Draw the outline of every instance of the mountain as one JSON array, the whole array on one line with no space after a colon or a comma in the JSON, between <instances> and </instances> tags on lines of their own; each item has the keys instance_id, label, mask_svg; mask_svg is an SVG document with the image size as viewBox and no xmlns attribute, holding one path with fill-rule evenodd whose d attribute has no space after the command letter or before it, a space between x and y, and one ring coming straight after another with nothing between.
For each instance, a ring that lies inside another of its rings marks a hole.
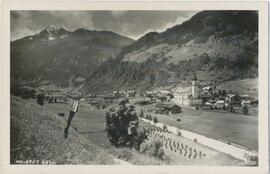
<instances>
[{"instance_id":1,"label":"mountain","mask_svg":"<svg viewBox=\"0 0 270 174\"><path fill-rule=\"evenodd\" d=\"M64 87L75 87L80 86L85 83L85 81L98 66L114 54L118 54L122 48L132 43L133 40L109 31L95 31L83 29L79 29L73 32L68 31L63 28L58 29L52 26L49 26L35 35L22 38L11 42L10 52L11 56L11 79L23 84L28 84L36 86L48 85Z\"/></svg>"},{"instance_id":2,"label":"mountain","mask_svg":"<svg viewBox=\"0 0 270 174\"><path fill-rule=\"evenodd\" d=\"M195 78L202 84L214 81L224 81L249 78L256 78L258 75L258 13L255 11L203 11L196 14L189 20L181 24L168 29L162 33L151 32L129 45L123 48L119 54L115 55L104 62L100 66L87 81L84 87L88 92L116 89L136 89L140 90L151 89L162 87L171 87L177 85L187 85L191 80Z\"/></svg>"}]
</instances>

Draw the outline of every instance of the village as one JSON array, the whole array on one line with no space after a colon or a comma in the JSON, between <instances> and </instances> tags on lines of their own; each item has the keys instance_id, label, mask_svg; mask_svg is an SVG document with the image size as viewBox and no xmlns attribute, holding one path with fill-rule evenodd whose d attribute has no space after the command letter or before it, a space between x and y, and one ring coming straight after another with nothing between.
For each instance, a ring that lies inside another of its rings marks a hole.
<instances>
[{"instance_id":1,"label":"village","mask_svg":"<svg viewBox=\"0 0 270 174\"><path fill-rule=\"evenodd\" d=\"M96 10L85 10L41 11L30 11L14 10L8 15L11 19L10 52L9 79L10 83L7 87L10 98L6 107L10 114L6 124L10 135L9 148L9 164L95 165L184 166L226 166L261 167L265 159L260 155L265 153L262 149L264 142L259 140L264 139L261 125L267 124L261 121L267 115L263 113L266 104L262 95L268 95L261 88L262 77L259 68L259 49L258 16L262 12L250 10L178 10L174 7L170 10L139 10ZM25 26L19 26L24 22L34 33L23 33ZM29 22L21 21L29 17ZM42 23L42 19L48 19ZM29 27L35 24L35 28Z\"/></svg>"},{"instance_id":2,"label":"village","mask_svg":"<svg viewBox=\"0 0 270 174\"><path fill-rule=\"evenodd\" d=\"M114 90L109 93L101 94L83 94L79 92L75 94L68 91L51 89L51 90L40 88L36 89L29 87L23 87L20 89L22 98L28 96L32 96L32 98L41 98L46 103L69 103L72 98L75 95L83 101L101 110L107 110L113 107L118 107L118 102L127 97L132 105L133 104L136 108L138 115L144 114L145 119L151 120L157 122L162 122L184 128L193 132L202 133L207 136L226 141L228 143L233 142L242 146L256 150L258 145L255 140L250 141L250 137L244 140L238 137L234 138L236 132L228 132L227 128L224 124L230 124L237 132L240 129L238 123L233 122L236 119L244 119L243 124L246 120L257 119L258 111L258 100L252 96L227 89L229 90L221 90L216 88L215 84L203 86L195 80L193 80L188 87L171 90L149 90L142 92L134 90ZM252 133L256 135L256 129L252 120L252 125L247 124L246 126L254 129ZM209 129L209 123L206 122L211 122L212 129ZM244 136L247 136L247 131L243 131ZM201 126L196 126L197 123Z\"/></svg>"},{"instance_id":3,"label":"village","mask_svg":"<svg viewBox=\"0 0 270 174\"><path fill-rule=\"evenodd\" d=\"M109 93L101 94L83 94L79 92L73 94L68 91L52 89L48 90L41 88L35 89L28 86L24 86L18 90L22 91L22 96L32 96L33 98L40 94L44 95L45 100L50 103L64 102L66 103L71 96L75 95L86 100L91 104L99 107L102 105L103 109L109 107L113 103L123 98L127 97L131 100L133 104L140 106L154 105L155 107L149 110L149 111L153 113L168 114L174 114L181 113L183 108L188 108L194 110L202 110L222 112L238 113L246 115L256 115L256 108L258 104L258 100L252 96L235 91L229 90L220 90L216 89L215 85L202 86L196 81L191 81L189 86L184 88L180 88L172 90L149 90L142 92L134 90L115 90Z\"/></svg>"},{"instance_id":4,"label":"village","mask_svg":"<svg viewBox=\"0 0 270 174\"><path fill-rule=\"evenodd\" d=\"M191 81L189 87L172 90L150 90L142 92L139 92L135 90L115 90L110 93L102 94L91 94L83 96L83 98L87 99L90 103L97 106L103 103L108 105L112 101L126 97L130 98L133 103L140 106L155 104L155 108L150 111L154 113L171 114L176 114L182 112L182 107L188 108L196 110L213 110L223 112L225 111L233 113L241 113L246 115L250 114L249 112L249 108L254 109L258 104L258 100L253 97L246 94L240 94L236 91L228 90L217 90L215 85L202 86L196 81Z\"/></svg>"}]
</instances>

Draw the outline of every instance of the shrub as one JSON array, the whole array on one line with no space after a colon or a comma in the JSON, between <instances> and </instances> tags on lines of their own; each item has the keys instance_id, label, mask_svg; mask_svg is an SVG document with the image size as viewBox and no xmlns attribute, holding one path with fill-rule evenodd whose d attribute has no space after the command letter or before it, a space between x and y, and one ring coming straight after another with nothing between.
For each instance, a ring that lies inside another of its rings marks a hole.
<instances>
[{"instance_id":1,"label":"shrub","mask_svg":"<svg viewBox=\"0 0 270 174\"><path fill-rule=\"evenodd\" d=\"M163 130L166 131L167 131L167 126L165 125L163 125Z\"/></svg>"},{"instance_id":2,"label":"shrub","mask_svg":"<svg viewBox=\"0 0 270 174\"><path fill-rule=\"evenodd\" d=\"M144 111L142 107L139 115L141 117L139 118L144 118Z\"/></svg>"},{"instance_id":3,"label":"shrub","mask_svg":"<svg viewBox=\"0 0 270 174\"><path fill-rule=\"evenodd\" d=\"M145 119L149 119L148 113L147 115L146 113Z\"/></svg>"},{"instance_id":4,"label":"shrub","mask_svg":"<svg viewBox=\"0 0 270 174\"><path fill-rule=\"evenodd\" d=\"M117 158L127 161L132 157L132 152L128 149L122 148L124 149L119 149L119 151L116 155Z\"/></svg>"},{"instance_id":5,"label":"shrub","mask_svg":"<svg viewBox=\"0 0 270 174\"><path fill-rule=\"evenodd\" d=\"M248 113L248 107L246 106L245 105L242 109L244 114L247 115Z\"/></svg>"},{"instance_id":6,"label":"shrub","mask_svg":"<svg viewBox=\"0 0 270 174\"><path fill-rule=\"evenodd\" d=\"M101 107L103 109L107 108L107 104L105 103L103 103Z\"/></svg>"},{"instance_id":7,"label":"shrub","mask_svg":"<svg viewBox=\"0 0 270 174\"><path fill-rule=\"evenodd\" d=\"M256 156L251 156L249 159L249 165L252 166L258 166L258 157Z\"/></svg>"},{"instance_id":8,"label":"shrub","mask_svg":"<svg viewBox=\"0 0 270 174\"><path fill-rule=\"evenodd\" d=\"M161 140L157 139L151 139L150 141L146 142L144 142L141 146L140 150L141 152L146 154L147 155L155 157L159 159L163 160L165 159L165 155L163 150L162 148L163 144Z\"/></svg>"},{"instance_id":9,"label":"shrub","mask_svg":"<svg viewBox=\"0 0 270 174\"><path fill-rule=\"evenodd\" d=\"M154 123L158 123L158 121L157 117L154 117L153 120Z\"/></svg>"}]
</instances>

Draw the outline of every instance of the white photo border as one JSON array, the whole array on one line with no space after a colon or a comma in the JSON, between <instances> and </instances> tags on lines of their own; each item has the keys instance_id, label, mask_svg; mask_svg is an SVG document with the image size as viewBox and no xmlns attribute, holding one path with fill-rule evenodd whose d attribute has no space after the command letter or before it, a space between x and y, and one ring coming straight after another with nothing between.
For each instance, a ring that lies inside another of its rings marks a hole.
<instances>
[{"instance_id":1,"label":"white photo border","mask_svg":"<svg viewBox=\"0 0 270 174\"><path fill-rule=\"evenodd\" d=\"M119 174L123 173L156 173L160 174L175 173L242 173L268 173L268 83L268 3L260 1L233 1L223 2L209 1L205 2L183 1L144 1L113 1L109 2L101 1L97 2L91 1L82 1L78 2L70 1L59 1L55 2L49 1L3 1L1 17L2 21L1 34L1 88L1 115L0 126L1 132L0 136L1 140L1 149L0 153L1 157L1 164L0 168L4 174L9 173L20 173L35 174L40 173L44 174L49 173L63 173L67 174L76 173L115 173ZM13 10L258 10L259 18L259 56L259 65L258 90L259 106L258 123L259 163L258 167L204 166L129 166L107 165L43 165L10 165L10 11Z\"/></svg>"}]
</instances>

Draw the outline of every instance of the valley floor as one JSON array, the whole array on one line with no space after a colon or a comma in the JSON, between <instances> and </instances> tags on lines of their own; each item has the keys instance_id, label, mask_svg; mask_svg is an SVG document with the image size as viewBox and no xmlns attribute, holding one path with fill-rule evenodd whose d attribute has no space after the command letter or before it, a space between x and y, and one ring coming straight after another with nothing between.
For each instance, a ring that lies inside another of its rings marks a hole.
<instances>
[{"instance_id":1,"label":"valley floor","mask_svg":"<svg viewBox=\"0 0 270 174\"><path fill-rule=\"evenodd\" d=\"M193 132L204 135L211 138L219 139L240 145L252 150L258 151L258 117L256 111L254 115L246 115L235 113L225 112L221 111L199 110L194 110L187 108L182 107L182 113L178 114L165 115L163 114L155 114L151 113L152 117L157 117L160 122L164 123ZM142 106L146 111L149 109L154 108L154 105L146 105ZM181 121L177 121L178 118Z\"/></svg>"},{"instance_id":2,"label":"valley floor","mask_svg":"<svg viewBox=\"0 0 270 174\"><path fill-rule=\"evenodd\" d=\"M119 159L125 160L129 163L137 165L217 165L243 165L243 162L242 162L222 153L216 151L199 144L195 144L191 141L170 135L174 139L181 142L185 142L195 149L203 149L207 154L207 158L202 159L192 160L188 157L172 152L164 147L165 153L170 159L163 161L147 156L139 152L124 148L116 148L110 145L105 130L104 132L105 124L104 110L100 110L84 101L80 104L79 111L75 116L72 122L69 138L65 139L63 137L63 132L68 115L69 104L60 103L46 104L41 107L36 104L34 100L26 100L16 97L12 97L12 110L11 121L16 123L15 127L24 127L23 130L18 131L28 140L26 146L29 150L22 149L26 152L23 156L14 156L13 159L25 159L29 158L48 159L52 160L57 164L123 164ZM29 136L37 139L32 146L27 147L31 142L31 138L28 139ZM33 150L34 148L37 155L34 156L30 154ZM58 116L58 113L64 113L64 117ZM16 152L16 147L10 150L14 150L12 154ZM162 115L160 115L158 119L162 120ZM143 121L141 125L147 126ZM19 132L15 130L14 135ZM61 154L56 156L55 154Z\"/></svg>"}]
</instances>

